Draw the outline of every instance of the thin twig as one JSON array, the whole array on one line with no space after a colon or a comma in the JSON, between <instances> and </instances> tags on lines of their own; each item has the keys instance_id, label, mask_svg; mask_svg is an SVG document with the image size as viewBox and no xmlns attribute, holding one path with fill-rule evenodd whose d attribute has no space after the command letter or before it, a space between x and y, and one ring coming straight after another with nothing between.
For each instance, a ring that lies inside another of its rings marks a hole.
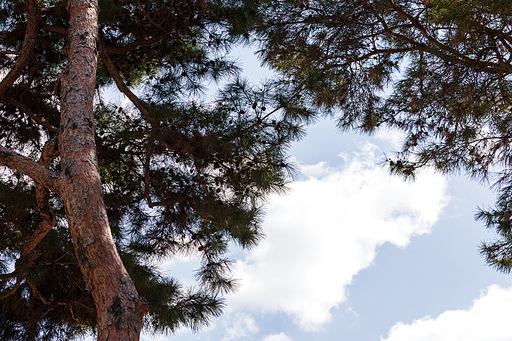
<instances>
[{"instance_id":1,"label":"thin twig","mask_svg":"<svg viewBox=\"0 0 512 341\"><path fill-rule=\"evenodd\" d=\"M54 133L58 132L58 128L49 123L46 119L34 113L23 103L19 101L14 98L8 96L4 96L5 101L17 107L17 108L28 116L36 122L45 128L50 132Z\"/></svg>"}]
</instances>

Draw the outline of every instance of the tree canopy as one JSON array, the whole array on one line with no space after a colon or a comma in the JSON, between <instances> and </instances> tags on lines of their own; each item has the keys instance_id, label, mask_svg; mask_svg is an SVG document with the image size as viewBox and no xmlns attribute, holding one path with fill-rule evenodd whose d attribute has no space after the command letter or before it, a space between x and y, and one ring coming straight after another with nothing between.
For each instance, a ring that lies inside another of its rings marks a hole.
<instances>
[{"instance_id":1,"label":"tree canopy","mask_svg":"<svg viewBox=\"0 0 512 341\"><path fill-rule=\"evenodd\" d=\"M409 177L419 168L431 166L444 173L463 171L479 179L492 181L500 192L495 208L480 211L478 218L497 231L500 239L482 246L489 263L506 272L512 268L511 199L512 183L510 146L512 49L511 6L505 0L325 0L247 1L115 0L7 0L0 3L0 127L0 163L3 171L0 181L0 339L49 340L73 337L96 330L101 340L113 329L129 329L140 322L153 331L172 331L181 326L197 328L222 311L222 295L237 287L229 271L228 247L232 242L248 249L261 239L262 204L269 193L285 191L291 168L286 153L290 143L302 136L302 126L321 114L336 116L340 129L370 133L383 126L399 129L407 134L402 149L388 160L392 172ZM257 87L244 80L236 63L229 58L229 51L238 44L258 46L260 59L280 74L274 80ZM196 255L202 260L194 289L181 286L178 279L163 276L153 264L155 260L168 259L180 255ZM108 101L111 91L120 91L129 101L129 105ZM97 285L110 276L115 278L111 293ZM205 93L220 88L212 101Z\"/></svg>"},{"instance_id":2,"label":"tree canopy","mask_svg":"<svg viewBox=\"0 0 512 341\"><path fill-rule=\"evenodd\" d=\"M293 105L293 100L284 102L278 84L266 84L256 88L240 77L240 69L227 55L234 46L248 40L247 27L261 19L259 8L251 2L235 1L99 0L98 36L91 43L99 55L94 92L93 122L85 118L85 129L92 127L103 199L116 249L147 310L143 323L150 331L171 332L182 325L197 329L223 310L222 294L232 291L237 286L230 273L229 244L234 243L246 248L254 246L261 238L262 204L269 193L284 192L291 168L286 153L289 143L302 135L301 122L307 121L311 113ZM0 164L4 165L0 182L0 339L5 340L49 340L73 337L96 330L102 302L93 295L94 280L83 276L94 260L82 253L88 248L78 231L70 234L72 209L62 191L37 176L37 170L73 182L74 168L65 164L63 154L76 147L65 147L64 133L81 143L80 122L69 123L66 108L72 80L66 79L79 47L88 43L86 32L73 41L72 25L75 18L73 6L88 2L69 2L58 0L8 0L0 3L0 68L5 76L0 83ZM201 267L196 271L197 287L183 287L178 279L166 277L153 265L155 260L170 259L182 255L195 255L201 259ZM117 296L103 309L115 318L122 315L124 307ZM123 105L108 100L111 91L121 91L131 103ZM78 212L93 204L85 197L79 201ZM206 100L205 90L220 89L213 100ZM83 60L92 65L91 56Z\"/></svg>"},{"instance_id":3,"label":"tree canopy","mask_svg":"<svg viewBox=\"0 0 512 341\"><path fill-rule=\"evenodd\" d=\"M476 217L498 233L497 241L483 243L481 250L489 264L508 273L512 268L511 210L512 168L511 130L512 8L508 1L472 0L382 0L304 1L271 1L259 33L260 55L265 62L281 72L290 89L300 90L306 96L306 104L336 117L340 129L371 133L384 126L400 130L406 134L401 150L387 160L392 173L413 178L418 168L431 167L443 173L462 172L485 183L491 183L498 192L496 207L480 210Z\"/></svg>"}]
</instances>

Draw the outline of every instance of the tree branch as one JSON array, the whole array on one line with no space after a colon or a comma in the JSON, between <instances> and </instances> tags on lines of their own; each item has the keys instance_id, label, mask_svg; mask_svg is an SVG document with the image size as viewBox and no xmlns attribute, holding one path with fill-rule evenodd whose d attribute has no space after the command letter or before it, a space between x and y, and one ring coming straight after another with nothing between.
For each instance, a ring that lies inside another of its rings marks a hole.
<instances>
[{"instance_id":1,"label":"tree branch","mask_svg":"<svg viewBox=\"0 0 512 341\"><path fill-rule=\"evenodd\" d=\"M49 32L59 33L60 34L67 36L68 34L68 29L64 27L60 26L44 24L45 23L41 24L41 28Z\"/></svg>"},{"instance_id":2,"label":"tree branch","mask_svg":"<svg viewBox=\"0 0 512 341\"><path fill-rule=\"evenodd\" d=\"M19 287L23 278L17 278L17 280L14 286L10 290L0 293L0 300L1 300L15 293Z\"/></svg>"},{"instance_id":3,"label":"tree branch","mask_svg":"<svg viewBox=\"0 0 512 341\"><path fill-rule=\"evenodd\" d=\"M53 305L54 303L49 301L46 297L43 296L37 288L32 282L27 280L27 282L32 291L34 295L40 299L43 303L49 306ZM64 305L66 304L61 304Z\"/></svg>"},{"instance_id":4,"label":"tree branch","mask_svg":"<svg viewBox=\"0 0 512 341\"><path fill-rule=\"evenodd\" d=\"M426 28L415 18L410 14L404 11L400 6L396 5L394 0L387 0L391 7L397 11L400 15L411 22L428 41L439 49L438 51L431 49L428 52L446 61L453 62L475 69L483 70L489 72L498 72L504 69L507 73L511 72L512 66L508 65L504 68L499 64L491 62L472 59L438 40L428 33Z\"/></svg>"},{"instance_id":5,"label":"tree branch","mask_svg":"<svg viewBox=\"0 0 512 341\"><path fill-rule=\"evenodd\" d=\"M48 189L43 185L39 183L36 183L36 206L43 220L34 232L25 242L21 252L21 259L29 255L46 235L56 224L56 219L49 205L50 193ZM48 168L55 157L59 154L57 138L54 138L46 143L43 149L38 163L47 168Z\"/></svg>"},{"instance_id":6,"label":"tree branch","mask_svg":"<svg viewBox=\"0 0 512 341\"><path fill-rule=\"evenodd\" d=\"M13 67L0 83L0 97L4 95L8 88L16 81L23 71L26 66L29 62L36 43L37 31L39 20L39 8L36 0L26 0L28 19L24 39L20 53Z\"/></svg>"},{"instance_id":7,"label":"tree branch","mask_svg":"<svg viewBox=\"0 0 512 341\"><path fill-rule=\"evenodd\" d=\"M34 121L42 126L52 133L56 133L58 132L58 128L49 123L45 118L41 117L34 113L23 103L13 98L8 96L4 96L4 100L13 105L23 112L28 116L34 120Z\"/></svg>"},{"instance_id":8,"label":"tree branch","mask_svg":"<svg viewBox=\"0 0 512 341\"><path fill-rule=\"evenodd\" d=\"M29 158L2 146L0 146L0 165L2 165L18 171L32 178L35 182L43 185L53 191L58 193L60 192L59 175Z\"/></svg>"},{"instance_id":9,"label":"tree branch","mask_svg":"<svg viewBox=\"0 0 512 341\"><path fill-rule=\"evenodd\" d=\"M106 49L102 42L100 42L100 55L110 75L114 80L119 90L129 98L132 103L136 106L144 117L149 121L148 115L150 110L150 106L144 101L137 97L128 87L124 82L121 76L110 58Z\"/></svg>"},{"instance_id":10,"label":"tree branch","mask_svg":"<svg viewBox=\"0 0 512 341\"><path fill-rule=\"evenodd\" d=\"M47 187L43 184L36 181L36 206L43 220L34 232L25 242L21 251L20 257L16 262L16 267L15 271L4 278L0 277L4 282L15 276L19 282L42 254L42 251L35 249L40 242L52 228L56 225L56 221L54 215L49 206L50 193ZM43 148L38 164L49 172L48 168L55 157L59 154L57 138L55 138L46 142ZM0 152L0 163L3 156ZM31 159L29 162L35 163ZM27 161L26 159L21 161Z\"/></svg>"}]
</instances>

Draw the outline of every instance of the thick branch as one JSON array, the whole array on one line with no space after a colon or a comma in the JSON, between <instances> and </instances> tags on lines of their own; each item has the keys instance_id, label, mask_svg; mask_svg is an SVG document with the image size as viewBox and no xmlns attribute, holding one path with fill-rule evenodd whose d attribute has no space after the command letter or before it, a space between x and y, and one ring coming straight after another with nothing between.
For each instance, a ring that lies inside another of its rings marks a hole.
<instances>
[{"instance_id":1,"label":"thick branch","mask_svg":"<svg viewBox=\"0 0 512 341\"><path fill-rule=\"evenodd\" d=\"M41 28L49 32L59 33L60 34L68 36L68 29L64 27L60 26L44 24L45 23L41 24Z\"/></svg>"},{"instance_id":2,"label":"thick branch","mask_svg":"<svg viewBox=\"0 0 512 341\"><path fill-rule=\"evenodd\" d=\"M143 117L150 121L149 115L150 107L147 103L136 96L123 81L121 76L115 67L106 50L103 45L100 48L100 55L109 73L114 80L119 90L127 96L140 111ZM145 182L145 192L144 196L147 200L150 207L172 205L185 199L183 198L179 198L174 200L170 200L162 202L152 202L149 192L149 166L153 140L155 136L153 131L146 150L145 172L144 176ZM172 150L171 146L163 141L160 141L164 146L170 150Z\"/></svg>"},{"instance_id":3,"label":"thick branch","mask_svg":"<svg viewBox=\"0 0 512 341\"><path fill-rule=\"evenodd\" d=\"M53 191L58 193L60 192L59 177L56 173L51 171L47 168L29 158L15 152L0 145L0 165L2 165L18 171L28 176L38 183L43 185Z\"/></svg>"},{"instance_id":4,"label":"thick branch","mask_svg":"<svg viewBox=\"0 0 512 341\"><path fill-rule=\"evenodd\" d=\"M0 96L3 96L9 87L16 81L23 71L23 70L29 62L36 43L37 30L39 19L39 8L36 0L26 0L28 15L28 19L25 36L19 56L14 66L0 83Z\"/></svg>"}]
</instances>

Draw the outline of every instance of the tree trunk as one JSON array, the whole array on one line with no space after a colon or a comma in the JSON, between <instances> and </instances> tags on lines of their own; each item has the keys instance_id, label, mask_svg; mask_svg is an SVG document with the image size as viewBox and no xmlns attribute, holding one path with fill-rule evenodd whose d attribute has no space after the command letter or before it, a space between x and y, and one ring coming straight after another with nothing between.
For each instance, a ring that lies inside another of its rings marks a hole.
<instances>
[{"instance_id":1,"label":"tree trunk","mask_svg":"<svg viewBox=\"0 0 512 341\"><path fill-rule=\"evenodd\" d=\"M93 102L96 77L98 31L98 4L97 0L68 0L68 8L70 17L68 63L61 77L61 125L59 137L62 177L60 191L66 210L69 227L78 261L89 290L92 294L96 305L98 320L97 324L99 341L114 340L139 340L146 305L139 295L120 258L111 234L103 199L94 139Z\"/></svg>"}]
</instances>

